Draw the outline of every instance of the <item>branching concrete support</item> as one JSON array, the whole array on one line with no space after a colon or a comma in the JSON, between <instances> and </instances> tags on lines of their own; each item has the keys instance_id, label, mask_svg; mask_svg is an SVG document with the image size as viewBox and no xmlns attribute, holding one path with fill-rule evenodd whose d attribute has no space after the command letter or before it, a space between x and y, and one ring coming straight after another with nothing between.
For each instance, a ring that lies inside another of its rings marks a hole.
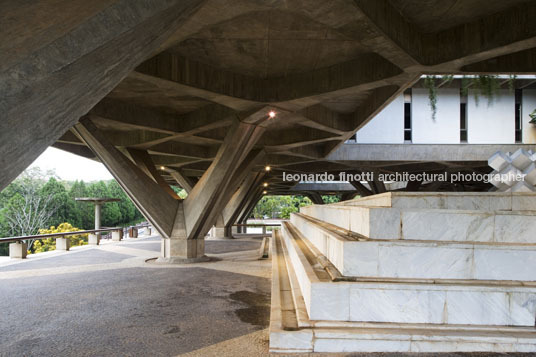
<instances>
[{"instance_id":1,"label":"branching concrete support","mask_svg":"<svg viewBox=\"0 0 536 357\"><path fill-rule=\"evenodd\" d=\"M346 192L341 195L341 201L345 201L353 199L357 194L357 192Z\"/></svg>"},{"instance_id":2,"label":"branching concrete support","mask_svg":"<svg viewBox=\"0 0 536 357\"><path fill-rule=\"evenodd\" d=\"M177 200L172 197L159 185L109 142L93 123L90 118L85 117L74 127L77 133L107 167L148 220L157 228L162 237L161 261L172 262L196 261L204 258L204 236L213 224L217 216L238 185L245 177L260 151L251 152L254 145L264 131L264 127L237 121L228 131L215 159L185 200Z\"/></svg>"},{"instance_id":3,"label":"branching concrete support","mask_svg":"<svg viewBox=\"0 0 536 357\"><path fill-rule=\"evenodd\" d=\"M169 195L175 199L179 200L181 199L165 181L158 172L155 167L155 165L150 156L145 150L133 149L128 149L128 151L135 162L148 176L152 177L158 185L164 189Z\"/></svg>"},{"instance_id":4,"label":"branching concrete support","mask_svg":"<svg viewBox=\"0 0 536 357\"><path fill-rule=\"evenodd\" d=\"M387 191L385 185L382 181L377 180L373 180L368 182L374 194L384 193Z\"/></svg>"},{"instance_id":5,"label":"branching concrete support","mask_svg":"<svg viewBox=\"0 0 536 357\"><path fill-rule=\"evenodd\" d=\"M363 197L369 196L373 194L373 192L371 191L360 182L358 181L350 181L350 184L356 188L362 198Z\"/></svg>"},{"instance_id":6,"label":"branching concrete support","mask_svg":"<svg viewBox=\"0 0 536 357\"><path fill-rule=\"evenodd\" d=\"M248 193L255 191L260 187L264 176L264 173L251 172L246 178L241 185L235 192L221 213L220 218L216 227L218 232L218 228L222 228L222 237L227 238L232 238L232 227L239 217L240 214L247 203Z\"/></svg>"},{"instance_id":7,"label":"branching concrete support","mask_svg":"<svg viewBox=\"0 0 536 357\"><path fill-rule=\"evenodd\" d=\"M309 197L314 204L324 204L324 202L321 195L317 192L309 192L311 193L307 193L307 197Z\"/></svg>"},{"instance_id":8,"label":"branching concrete support","mask_svg":"<svg viewBox=\"0 0 536 357\"><path fill-rule=\"evenodd\" d=\"M409 181L406 186L405 191L414 192L418 191L422 183L422 181Z\"/></svg>"},{"instance_id":9,"label":"branching concrete support","mask_svg":"<svg viewBox=\"0 0 536 357\"><path fill-rule=\"evenodd\" d=\"M242 212L238 221L239 223L246 224L248 219L255 207L258 202L262 197L263 196L262 192L262 188L255 188L252 192L247 202L247 204L244 208Z\"/></svg>"}]
</instances>

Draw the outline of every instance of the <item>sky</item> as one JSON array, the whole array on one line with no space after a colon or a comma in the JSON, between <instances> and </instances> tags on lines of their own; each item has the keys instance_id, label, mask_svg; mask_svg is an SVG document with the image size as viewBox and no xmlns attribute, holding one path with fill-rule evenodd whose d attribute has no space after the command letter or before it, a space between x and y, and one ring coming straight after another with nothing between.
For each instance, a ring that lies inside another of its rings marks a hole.
<instances>
[{"instance_id":1,"label":"sky","mask_svg":"<svg viewBox=\"0 0 536 357\"><path fill-rule=\"evenodd\" d=\"M113 178L104 165L98 162L76 155L52 147L48 147L29 167L39 166L43 171L54 170L57 176L63 180L71 181L78 180L84 180L85 182L101 180L109 180Z\"/></svg>"}]
</instances>

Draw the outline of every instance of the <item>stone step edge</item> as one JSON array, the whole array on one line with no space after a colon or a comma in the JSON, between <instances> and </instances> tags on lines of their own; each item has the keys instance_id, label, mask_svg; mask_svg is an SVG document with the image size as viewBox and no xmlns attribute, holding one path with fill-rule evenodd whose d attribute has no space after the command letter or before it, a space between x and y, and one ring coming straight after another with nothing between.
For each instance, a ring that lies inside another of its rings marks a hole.
<instances>
[{"instance_id":1,"label":"stone step edge","mask_svg":"<svg viewBox=\"0 0 536 357\"><path fill-rule=\"evenodd\" d=\"M363 210L388 210L395 211L401 214L408 213L418 213L422 212L433 213L442 213L446 215L451 214L461 214L495 216L499 215L506 216L536 216L536 210L492 210L460 209L438 208L404 208L396 207L374 206L345 205L337 203L332 203L334 204L314 205L317 207L330 209L331 208L342 210L356 211Z\"/></svg>"},{"instance_id":2,"label":"stone step edge","mask_svg":"<svg viewBox=\"0 0 536 357\"><path fill-rule=\"evenodd\" d=\"M301 293L292 298L296 310L293 315L300 316L301 321L298 328L285 326L282 318L273 321L273 317L281 316L284 312L280 298L275 298L281 296L280 274L288 274L288 279L292 284L297 284L297 279L293 270L281 271L275 262L283 258L286 262L286 266L291 266L288 261L288 256L284 255L284 249L279 233L274 233L271 243L272 257L272 301L269 330L270 338L270 352L288 353L309 352L315 351L315 341L322 335L342 338L348 341L348 333L352 333L360 341L364 335L372 341L384 340L389 341L398 341L403 334L408 341L415 341L421 340L430 342L430 336L445 336L446 340L436 337L438 343L448 342L455 336L472 337L471 343L491 343L485 339L495 337L504 339L504 343L511 345L519 343L521 339L531 339L532 344L536 344L536 330L528 327L498 326L488 326L414 324L378 323L335 321L309 321ZM384 351L375 349L367 352L382 352ZM293 287L291 293L297 292ZM536 345L531 349L536 351ZM437 351L433 349L428 352Z\"/></svg>"},{"instance_id":3,"label":"stone step edge","mask_svg":"<svg viewBox=\"0 0 536 357\"><path fill-rule=\"evenodd\" d=\"M506 198L517 197L536 196L536 192L479 192L399 192L388 192L357 198L350 200L334 203L333 205L365 206L367 206L368 201L386 199L390 200L391 205L375 205L373 206L388 208L392 207L392 198L420 198L437 197L446 199L450 197L454 198L465 197L485 197L489 198L494 197L501 197Z\"/></svg>"},{"instance_id":4,"label":"stone step edge","mask_svg":"<svg viewBox=\"0 0 536 357\"><path fill-rule=\"evenodd\" d=\"M310 266L311 270L316 274L316 278L320 281L326 281L326 277L317 274L319 270L314 268L310 261L313 256L318 261L318 255L324 258L339 274L334 278L330 275L331 281L336 282L376 283L389 284L410 284L447 286L465 286L488 287L503 287L536 288L536 281L486 280L450 279L424 279L418 278L414 279L408 278L356 277L342 275L332 263L315 247L302 234L291 222L284 222L285 227L290 227L290 232L296 248L300 250L304 257L310 257L305 259ZM305 243L302 245L296 243L296 234ZM305 251L303 248L305 245Z\"/></svg>"},{"instance_id":5,"label":"stone step edge","mask_svg":"<svg viewBox=\"0 0 536 357\"><path fill-rule=\"evenodd\" d=\"M323 231L342 241L355 242L391 242L404 244L404 243L421 245L432 244L439 246L444 246L455 245L460 246L464 245L473 246L503 247L529 247L536 248L536 243L499 242L475 241L462 241L423 239L406 239L402 238L392 239L387 239L371 238L359 233L348 230L328 222L323 221L315 217L309 216L303 213L295 212L290 215L295 215L309 221L314 224Z\"/></svg>"},{"instance_id":6,"label":"stone step edge","mask_svg":"<svg viewBox=\"0 0 536 357\"><path fill-rule=\"evenodd\" d=\"M293 237L293 239L297 241L298 245L303 244L303 249L301 249L301 253L305 256L310 263L313 261L319 265L327 275L331 281L339 281L345 278L336 267L330 262L328 258L319 251L308 239L303 236L299 230L290 222L284 222L286 228ZM317 276L322 280L325 274L322 274L322 276ZM320 269L314 269L316 273ZM310 264L313 266L316 264Z\"/></svg>"}]
</instances>

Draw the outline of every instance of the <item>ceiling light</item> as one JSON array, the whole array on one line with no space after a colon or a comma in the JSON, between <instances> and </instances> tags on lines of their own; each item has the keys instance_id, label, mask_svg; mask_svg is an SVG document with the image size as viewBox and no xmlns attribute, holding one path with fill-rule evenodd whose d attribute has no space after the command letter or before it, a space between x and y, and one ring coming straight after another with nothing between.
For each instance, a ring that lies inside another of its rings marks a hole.
<instances>
[{"instance_id":1,"label":"ceiling light","mask_svg":"<svg viewBox=\"0 0 536 357\"><path fill-rule=\"evenodd\" d=\"M265 190L264 189L263 194L267 194L267 191Z\"/></svg>"},{"instance_id":2,"label":"ceiling light","mask_svg":"<svg viewBox=\"0 0 536 357\"><path fill-rule=\"evenodd\" d=\"M265 171L270 171L271 169L271 167L267 165L266 167L265 165Z\"/></svg>"},{"instance_id":3,"label":"ceiling light","mask_svg":"<svg viewBox=\"0 0 536 357\"><path fill-rule=\"evenodd\" d=\"M276 116L276 112L272 110L273 111L270 111L268 115L269 115L270 118L274 118Z\"/></svg>"},{"instance_id":4,"label":"ceiling light","mask_svg":"<svg viewBox=\"0 0 536 357\"><path fill-rule=\"evenodd\" d=\"M268 183L264 182L266 183L263 183L264 188L265 187L268 187Z\"/></svg>"},{"instance_id":5,"label":"ceiling light","mask_svg":"<svg viewBox=\"0 0 536 357\"><path fill-rule=\"evenodd\" d=\"M164 166L160 166L161 171L162 170L165 170L165 167Z\"/></svg>"}]
</instances>

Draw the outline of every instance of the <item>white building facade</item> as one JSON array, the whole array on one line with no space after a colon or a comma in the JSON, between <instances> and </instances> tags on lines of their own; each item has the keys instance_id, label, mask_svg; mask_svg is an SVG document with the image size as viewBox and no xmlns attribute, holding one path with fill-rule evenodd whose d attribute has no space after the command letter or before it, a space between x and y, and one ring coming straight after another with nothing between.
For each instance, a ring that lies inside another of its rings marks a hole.
<instances>
[{"instance_id":1,"label":"white building facade","mask_svg":"<svg viewBox=\"0 0 536 357\"><path fill-rule=\"evenodd\" d=\"M530 115L536 108L536 89L500 89L490 102L484 97L475 98L473 91L469 90L467 95L462 95L459 88L438 88L437 93L436 115L433 119L427 88L412 88L399 96L384 108L380 113L356 133L349 143L368 144L523 144L536 144L536 125L529 123L531 119Z\"/></svg>"}]
</instances>

